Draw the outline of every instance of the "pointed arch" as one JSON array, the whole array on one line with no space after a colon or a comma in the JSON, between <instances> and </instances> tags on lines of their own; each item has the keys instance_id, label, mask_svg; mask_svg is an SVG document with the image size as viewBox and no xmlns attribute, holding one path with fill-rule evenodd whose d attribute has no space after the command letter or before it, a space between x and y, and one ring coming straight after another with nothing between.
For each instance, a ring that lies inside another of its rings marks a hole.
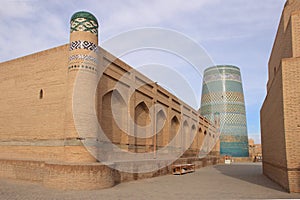
<instances>
[{"instance_id":1,"label":"pointed arch","mask_svg":"<svg viewBox=\"0 0 300 200\"><path fill-rule=\"evenodd\" d=\"M198 134L198 138L197 147L200 148L201 148L202 145L204 140L205 135L204 134L203 129L205 128L201 127L201 123L199 129Z\"/></svg>"},{"instance_id":2,"label":"pointed arch","mask_svg":"<svg viewBox=\"0 0 300 200\"><path fill-rule=\"evenodd\" d=\"M150 126L151 120L150 116L149 109L144 101L142 101L135 107L134 120L135 124L134 133L135 137L134 138L135 152L145 152L148 150L147 149L146 145L150 145L146 143L148 139L144 138L138 137L139 133L141 135L147 134L145 135L149 135L150 133Z\"/></svg>"},{"instance_id":3,"label":"pointed arch","mask_svg":"<svg viewBox=\"0 0 300 200\"><path fill-rule=\"evenodd\" d=\"M127 134L123 131L127 129L127 105L125 101L121 95L117 90L111 90L102 96L102 107L100 124L104 132L110 141L114 143L115 144L119 144L126 139Z\"/></svg>"},{"instance_id":4,"label":"pointed arch","mask_svg":"<svg viewBox=\"0 0 300 200\"><path fill-rule=\"evenodd\" d=\"M196 149L197 148L196 144L197 146L197 133L195 124L193 124L191 128L191 137L190 135L191 139L191 148Z\"/></svg>"},{"instance_id":5,"label":"pointed arch","mask_svg":"<svg viewBox=\"0 0 300 200\"><path fill-rule=\"evenodd\" d=\"M156 115L156 144L158 147L162 147L166 145L166 137L168 136L167 134L166 119L166 115L164 111L162 110L160 110Z\"/></svg>"},{"instance_id":6,"label":"pointed arch","mask_svg":"<svg viewBox=\"0 0 300 200\"><path fill-rule=\"evenodd\" d=\"M136 123L141 126L145 126L150 124L150 116L149 109L144 101L140 102L135 108L135 119L134 117L135 123Z\"/></svg>"},{"instance_id":7,"label":"pointed arch","mask_svg":"<svg viewBox=\"0 0 300 200\"><path fill-rule=\"evenodd\" d=\"M194 134L196 131L196 127L194 123L191 128L192 133Z\"/></svg>"},{"instance_id":8,"label":"pointed arch","mask_svg":"<svg viewBox=\"0 0 300 200\"><path fill-rule=\"evenodd\" d=\"M187 121L185 120L183 123L183 134L182 143L182 147L183 147L187 149L189 147L190 141L190 131L189 126Z\"/></svg>"},{"instance_id":9,"label":"pointed arch","mask_svg":"<svg viewBox=\"0 0 300 200\"><path fill-rule=\"evenodd\" d=\"M177 117L178 116L175 116L171 119L170 132L169 142L171 142L176 135L178 134L180 126L180 123ZM177 147L181 144L179 142L181 141L175 141L174 146L173 144L173 148L176 147Z\"/></svg>"},{"instance_id":10,"label":"pointed arch","mask_svg":"<svg viewBox=\"0 0 300 200\"><path fill-rule=\"evenodd\" d=\"M201 141L201 137L202 129L203 128L199 127L197 132L196 135L196 140L195 141L196 145L195 143L196 149L198 149L200 148Z\"/></svg>"}]
</instances>

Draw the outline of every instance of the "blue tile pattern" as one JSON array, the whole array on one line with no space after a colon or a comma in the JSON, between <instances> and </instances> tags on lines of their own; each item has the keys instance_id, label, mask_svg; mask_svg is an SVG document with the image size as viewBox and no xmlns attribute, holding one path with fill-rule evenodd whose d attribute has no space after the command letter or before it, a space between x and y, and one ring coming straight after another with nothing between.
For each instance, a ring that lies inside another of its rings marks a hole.
<instances>
[{"instance_id":1,"label":"blue tile pattern","mask_svg":"<svg viewBox=\"0 0 300 200\"><path fill-rule=\"evenodd\" d=\"M204 71L202 95L200 113L207 118L212 121L214 120L214 113L220 113L220 130L221 134L220 139L220 151L222 155L230 155L236 157L249 157L248 146L248 142L246 116L244 98L240 70L238 67L227 65L221 65L208 68Z\"/></svg>"}]
</instances>

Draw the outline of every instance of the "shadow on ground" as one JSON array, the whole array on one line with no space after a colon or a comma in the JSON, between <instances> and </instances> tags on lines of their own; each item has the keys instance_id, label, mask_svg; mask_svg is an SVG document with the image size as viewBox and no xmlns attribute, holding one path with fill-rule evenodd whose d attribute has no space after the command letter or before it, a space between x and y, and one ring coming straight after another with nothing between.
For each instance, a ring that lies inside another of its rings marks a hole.
<instances>
[{"instance_id":1,"label":"shadow on ground","mask_svg":"<svg viewBox=\"0 0 300 200\"><path fill-rule=\"evenodd\" d=\"M254 184L279 191L287 192L282 188L282 187L277 184L273 182L265 176L263 175L262 170L262 163L233 163L235 164L227 165L218 165L213 167L223 174L227 176L228 176L248 182Z\"/></svg>"}]
</instances>

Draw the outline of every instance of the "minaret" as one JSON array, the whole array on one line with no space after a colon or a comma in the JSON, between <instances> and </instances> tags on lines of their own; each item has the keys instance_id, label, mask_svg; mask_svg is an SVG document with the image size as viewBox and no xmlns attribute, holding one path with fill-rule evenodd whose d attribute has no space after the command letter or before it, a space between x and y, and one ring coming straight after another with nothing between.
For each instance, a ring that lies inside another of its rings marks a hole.
<instances>
[{"instance_id":1,"label":"minaret","mask_svg":"<svg viewBox=\"0 0 300 200\"><path fill-rule=\"evenodd\" d=\"M97 63L97 58L96 53L98 45L98 23L96 18L91 14L87 12L81 11L76 13L71 17L70 26L70 36L69 59L69 64L68 68L69 78L73 72L80 70L88 70L93 73L96 73ZM85 66L82 66L84 62Z\"/></svg>"},{"instance_id":2,"label":"minaret","mask_svg":"<svg viewBox=\"0 0 300 200\"><path fill-rule=\"evenodd\" d=\"M220 133L220 153L223 155L230 155L236 157L248 157L248 140L245 105L240 69L238 67L229 65L221 65L208 68L204 71L200 114L206 117L212 121L216 120L219 121Z\"/></svg>"},{"instance_id":3,"label":"minaret","mask_svg":"<svg viewBox=\"0 0 300 200\"><path fill-rule=\"evenodd\" d=\"M66 99L65 122L65 153L67 162L75 160L77 162L94 161L94 159L86 150L83 145L84 140L86 140L86 136L79 133L80 127L74 122L79 118L87 121L89 127L93 127L97 126L90 121L92 120L84 119L87 116L92 116L94 113L88 106L82 107L89 103L91 99L95 102L95 96L82 94L79 100L75 98L81 92L86 92L86 90L93 90L96 84L98 71L97 70L98 59L97 55L98 43L98 23L96 18L91 14L85 11L76 12L71 18L70 23L70 34L69 57L67 73L67 94ZM78 116L75 112L78 107L81 111L82 115Z\"/></svg>"}]
</instances>

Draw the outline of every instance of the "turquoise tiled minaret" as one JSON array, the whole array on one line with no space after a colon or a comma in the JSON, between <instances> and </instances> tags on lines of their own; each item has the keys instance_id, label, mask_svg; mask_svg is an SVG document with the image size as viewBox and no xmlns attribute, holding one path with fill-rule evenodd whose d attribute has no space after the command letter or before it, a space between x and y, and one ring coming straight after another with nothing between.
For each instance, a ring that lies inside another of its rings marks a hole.
<instances>
[{"instance_id":1,"label":"turquoise tiled minaret","mask_svg":"<svg viewBox=\"0 0 300 200\"><path fill-rule=\"evenodd\" d=\"M240 70L238 67L227 65L221 65L208 68L204 72L200 114L213 121L215 113L219 113L220 117L220 151L221 155L230 155L236 157L249 157L248 146L248 141L246 120L245 105Z\"/></svg>"}]
</instances>

